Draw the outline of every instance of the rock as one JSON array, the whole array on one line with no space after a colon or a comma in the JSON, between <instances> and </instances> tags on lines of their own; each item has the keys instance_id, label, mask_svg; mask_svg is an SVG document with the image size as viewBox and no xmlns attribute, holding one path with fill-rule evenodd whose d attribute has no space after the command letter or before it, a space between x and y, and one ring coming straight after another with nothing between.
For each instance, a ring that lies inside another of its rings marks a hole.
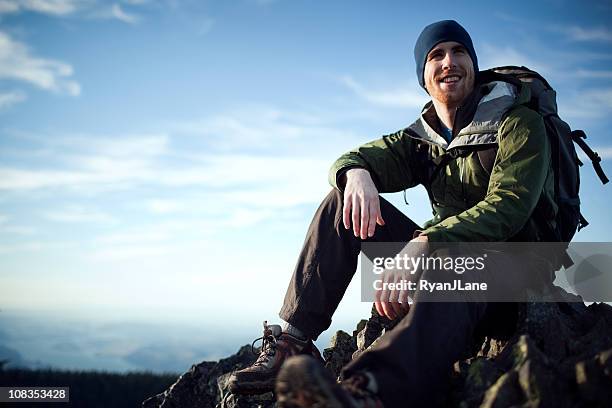
<instances>
[{"instance_id":1,"label":"rock","mask_svg":"<svg viewBox=\"0 0 612 408\"><path fill-rule=\"evenodd\" d=\"M209 362L205 361L191 367L189 371L179 377L175 383L166 391L146 400L142 404L143 408L151 408L155 407L164 408L177 407L175 408L202 407L215 407L221 401L218 389L218 378L224 374L229 373L234 370L242 369L252 364L255 360L256 356L252 353L250 345L245 345L234 355L216 362Z\"/></svg>"},{"instance_id":2,"label":"rock","mask_svg":"<svg viewBox=\"0 0 612 408\"><path fill-rule=\"evenodd\" d=\"M518 374L515 370L510 372L503 374L491 387L487 389L482 402L479 406L482 408L499 408L523 405L525 398L518 383Z\"/></svg>"},{"instance_id":3,"label":"rock","mask_svg":"<svg viewBox=\"0 0 612 408\"><path fill-rule=\"evenodd\" d=\"M356 330L353 332L356 337L356 349L352 356L353 359L373 345L387 330L391 330L398 323L400 319L393 321L379 315L376 311L374 305L371 310L371 317L367 320L361 320L357 326Z\"/></svg>"},{"instance_id":4,"label":"rock","mask_svg":"<svg viewBox=\"0 0 612 408\"><path fill-rule=\"evenodd\" d=\"M606 304L560 303L526 303L521 305L516 330L503 338L485 337L469 358L456 362L449 405L464 408L492 408L516 406L525 407L605 407L612 401L612 307ZM244 346L235 355L217 362L202 362L194 366L166 391L145 401L142 407L204 407L233 408L250 407L275 408L274 395L270 393L259 396L235 396L228 392L227 382L232 371L249 365L256 359L248 346ZM360 321L351 335L340 330L333 336L330 346L323 351L327 367L337 375L342 367L353 358L374 345L387 330L391 330L396 323L380 317L373 309L369 319Z\"/></svg>"},{"instance_id":5,"label":"rock","mask_svg":"<svg viewBox=\"0 0 612 408\"><path fill-rule=\"evenodd\" d=\"M337 331L330 341L330 347L325 349L323 353L323 356L326 362L325 366L337 377L338 377L343 366L350 362L353 354L357 348L355 338L344 331Z\"/></svg>"},{"instance_id":6,"label":"rock","mask_svg":"<svg viewBox=\"0 0 612 408\"><path fill-rule=\"evenodd\" d=\"M612 401L612 349L607 350L598 354L591 359L576 363L575 368L575 381L578 386L579 393L584 401L593 406L604 406L603 402L607 402Z\"/></svg>"}]
</instances>

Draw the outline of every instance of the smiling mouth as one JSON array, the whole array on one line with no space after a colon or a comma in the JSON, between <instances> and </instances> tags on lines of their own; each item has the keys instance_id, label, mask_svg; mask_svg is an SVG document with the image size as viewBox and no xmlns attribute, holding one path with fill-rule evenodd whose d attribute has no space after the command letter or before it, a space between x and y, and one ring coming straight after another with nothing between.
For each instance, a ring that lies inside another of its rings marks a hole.
<instances>
[{"instance_id":1,"label":"smiling mouth","mask_svg":"<svg viewBox=\"0 0 612 408\"><path fill-rule=\"evenodd\" d=\"M462 79L461 78L459 75L451 75L444 77L438 82L445 83L455 83Z\"/></svg>"}]
</instances>

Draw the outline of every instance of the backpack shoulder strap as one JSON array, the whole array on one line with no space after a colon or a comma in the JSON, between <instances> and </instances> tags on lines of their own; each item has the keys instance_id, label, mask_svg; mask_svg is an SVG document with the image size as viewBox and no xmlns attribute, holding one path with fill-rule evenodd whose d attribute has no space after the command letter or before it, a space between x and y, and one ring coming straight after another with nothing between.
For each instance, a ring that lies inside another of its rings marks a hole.
<instances>
[{"instance_id":1,"label":"backpack shoulder strap","mask_svg":"<svg viewBox=\"0 0 612 408\"><path fill-rule=\"evenodd\" d=\"M600 163L602 158L588 146L584 140L586 136L585 132L581 130L575 130L571 132L572 140L579 146L591 161L594 169L603 184L607 184L609 180L603 170Z\"/></svg>"}]
</instances>

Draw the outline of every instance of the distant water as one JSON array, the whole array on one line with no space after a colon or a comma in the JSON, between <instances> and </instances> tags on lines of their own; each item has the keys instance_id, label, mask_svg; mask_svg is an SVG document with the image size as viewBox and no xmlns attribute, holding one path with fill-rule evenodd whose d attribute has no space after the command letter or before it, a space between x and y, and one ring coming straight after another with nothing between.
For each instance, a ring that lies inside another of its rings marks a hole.
<instances>
[{"instance_id":1,"label":"distant water","mask_svg":"<svg viewBox=\"0 0 612 408\"><path fill-rule=\"evenodd\" d=\"M197 323L157 322L153 320L122 320L118 317L111 319L94 319L83 317L69 317L48 313L0 311L0 360L9 360L9 365L36 368L50 367L62 369L85 370L100 370L118 372L135 371L168 372L183 373L193 364L206 360L217 360L235 353L242 346L261 336L261 321L240 325L235 322L227 322L222 325L203 322ZM332 328L319 337L317 344L321 349L328 346L331 335L336 331Z\"/></svg>"}]
</instances>

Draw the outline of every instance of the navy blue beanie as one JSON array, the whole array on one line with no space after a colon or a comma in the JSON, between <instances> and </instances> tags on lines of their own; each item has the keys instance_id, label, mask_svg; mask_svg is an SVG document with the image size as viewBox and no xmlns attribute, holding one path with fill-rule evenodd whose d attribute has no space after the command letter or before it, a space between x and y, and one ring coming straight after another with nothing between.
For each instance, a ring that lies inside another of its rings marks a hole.
<instances>
[{"instance_id":1,"label":"navy blue beanie","mask_svg":"<svg viewBox=\"0 0 612 408\"><path fill-rule=\"evenodd\" d=\"M466 48L473 63L475 73L478 74L478 65L477 58L472 41L468 33L460 24L453 20L444 20L429 25L423 29L416 42L414 50L417 77L420 85L425 89L424 78L424 71L427 55L438 43L449 41L454 41L460 43Z\"/></svg>"}]
</instances>

